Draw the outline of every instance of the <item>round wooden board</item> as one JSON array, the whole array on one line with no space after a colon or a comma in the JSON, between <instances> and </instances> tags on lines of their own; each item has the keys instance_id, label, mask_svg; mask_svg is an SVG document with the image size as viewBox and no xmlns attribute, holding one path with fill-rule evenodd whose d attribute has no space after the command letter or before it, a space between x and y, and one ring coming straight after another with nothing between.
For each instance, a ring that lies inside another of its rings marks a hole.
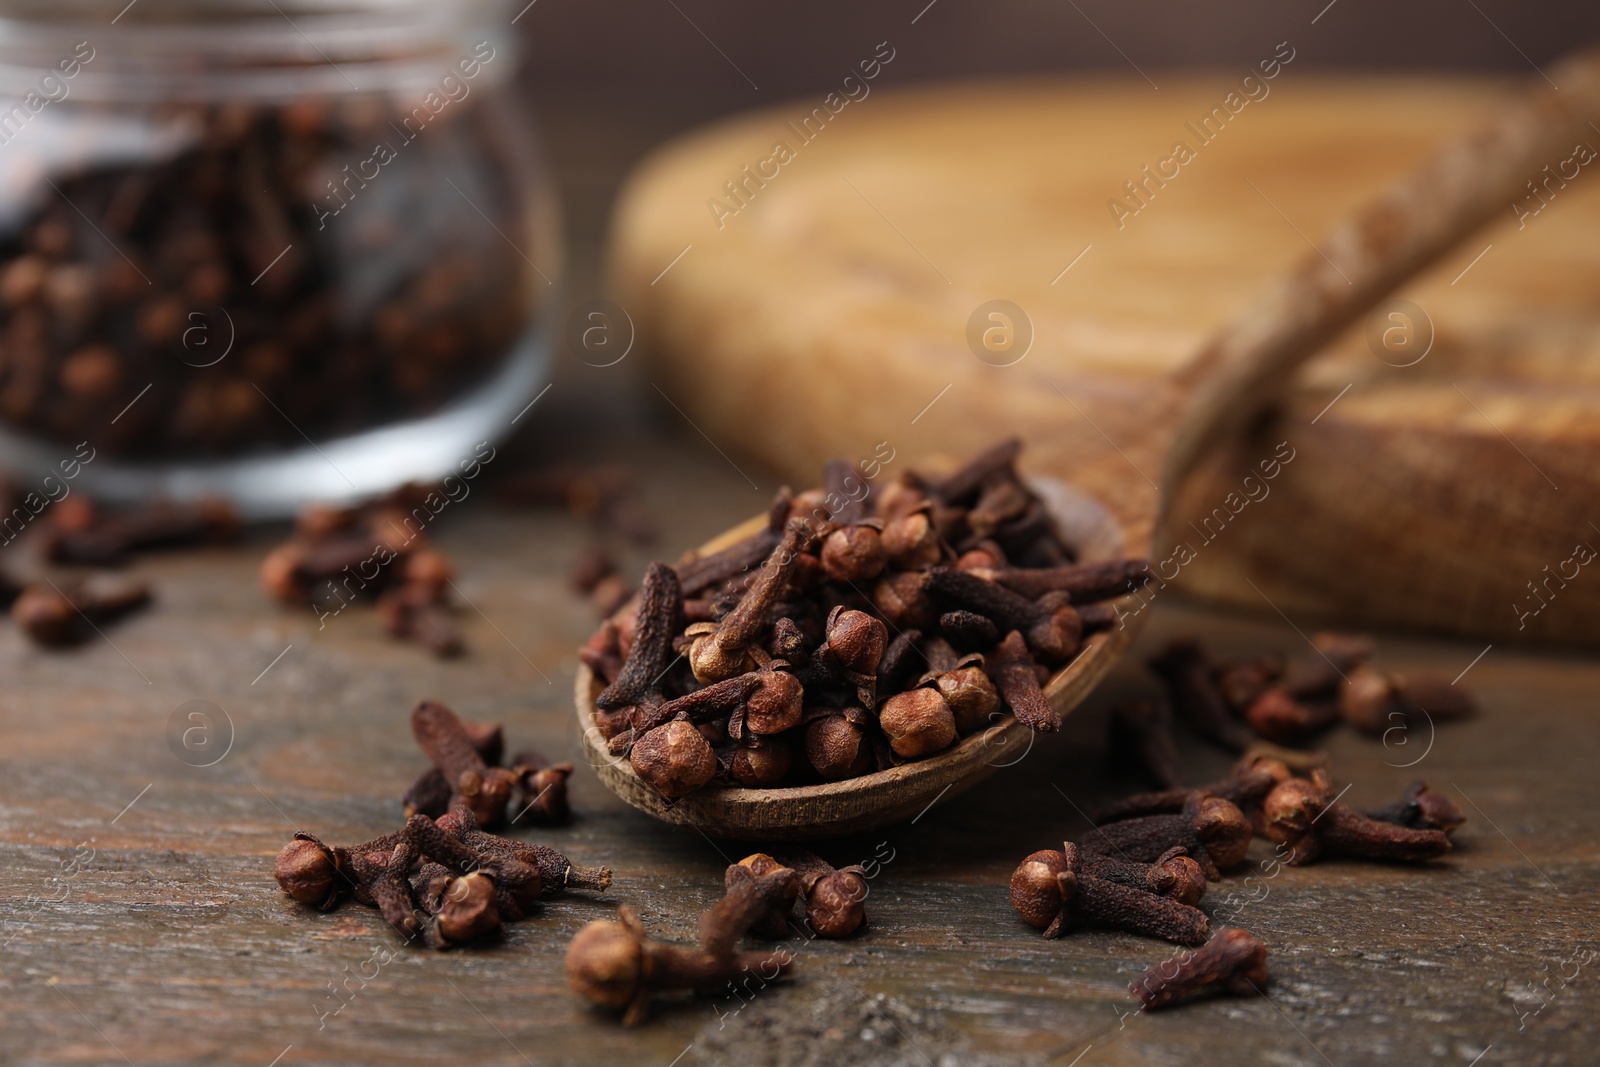
<instances>
[{"instance_id":1,"label":"round wooden board","mask_svg":"<svg viewBox=\"0 0 1600 1067\"><path fill-rule=\"evenodd\" d=\"M825 457L866 455L886 440L902 460L966 452L1010 431L1027 436L1030 466L1078 483L1130 522L1130 544L1146 541L1163 441L1150 424L1170 420L1184 398L1169 376L1331 223L1488 113L1508 90L1498 82L1314 77L1289 64L1264 96L1199 132L1199 122L1239 87L1237 77L1142 80L967 84L873 94L844 108L807 142L795 131L817 101L802 101L720 124L664 147L635 172L619 209L611 248L615 295L635 322L657 386L709 436L767 461L803 485ZM1600 242L1600 182L1590 164L1557 178L1399 296L1412 305L1375 313L1377 336L1391 325L1433 333L1425 358L1370 347L1367 330L1353 330L1303 372L1294 392L1257 436L1210 460L1181 496L1178 527L1195 530L1179 588L1294 618L1331 617L1520 639L1600 642L1600 581L1570 580L1576 544L1600 542L1592 505L1600 498ZM1032 325L1032 347L1016 362L973 354L968 321L989 300L1013 302ZM1242 478L1281 449L1294 456L1257 502L1243 501ZM1178 141L1193 153L1171 175ZM793 157L772 171L777 143Z\"/></svg>"},{"instance_id":2,"label":"round wooden board","mask_svg":"<svg viewBox=\"0 0 1600 1067\"><path fill-rule=\"evenodd\" d=\"M638 777L628 760L611 755L593 720L595 699L604 686L588 667L580 663L575 683L575 707L586 758L604 784L631 805L671 824L695 827L712 836L758 841L821 839L903 822L1024 758L1032 747L1033 732L1009 715L938 755L849 780L786 788L708 788L670 803ZM1124 536L1116 520L1100 503L1061 483L1035 479L1032 487L1050 507L1062 534L1085 562L1123 558ZM1130 646L1144 619L1135 612L1127 624L1089 636L1077 657L1050 679L1043 692L1063 717L1091 693ZM758 515L701 547L701 554L713 553L757 531L767 518ZM630 602L618 614L635 610Z\"/></svg>"}]
</instances>

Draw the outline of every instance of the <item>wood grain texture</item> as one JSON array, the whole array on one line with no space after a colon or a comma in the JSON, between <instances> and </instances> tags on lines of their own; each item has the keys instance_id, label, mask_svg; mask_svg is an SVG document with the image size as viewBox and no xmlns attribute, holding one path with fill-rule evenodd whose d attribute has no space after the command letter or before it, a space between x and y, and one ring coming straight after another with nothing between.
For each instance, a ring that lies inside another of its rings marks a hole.
<instances>
[{"instance_id":1,"label":"wood grain texture","mask_svg":"<svg viewBox=\"0 0 1600 1067\"><path fill-rule=\"evenodd\" d=\"M327 623L267 604L253 582L264 543L140 562L157 587L157 606L74 653L42 653L0 627L0 856L0 1062L11 1064L401 1064L547 1065L1062 1064L1181 1062L1208 1048L1205 1062L1390 1063L1483 1062L1587 1063L1600 1031L1593 963L1562 985L1575 951L1600 951L1594 923L1600 862L1594 831L1600 666L1591 658L1490 650L1464 677L1485 705L1481 718L1441 729L1424 756L1344 733L1331 739L1335 769L1360 805L1385 803L1419 774L1447 791L1468 813L1456 853L1424 868L1332 863L1213 886L1208 908L1239 894L1242 923L1269 942L1272 982L1263 998L1206 1002L1161 1016L1131 1016L1127 982L1170 949L1133 935L1087 931L1048 943L1010 914L1005 883L1019 857L1087 828L1081 813L1129 786L1105 769L1106 714L1111 702L1149 691L1136 660L1178 629L1199 631L1219 653L1306 648L1292 628L1157 605L1134 656L1028 757L910 825L822 844L833 862L875 862L866 935L844 943L795 941L795 980L753 995L664 1006L646 1029L625 1032L566 993L561 957L578 927L629 902L656 936L687 940L745 846L666 826L613 797L581 763L572 783L575 824L533 835L582 862L613 864L618 881L603 900L559 899L481 952L402 951L376 971L368 961L401 947L372 911L351 906L323 915L290 904L270 881L271 858L296 826L348 842L398 825L401 793L421 765L405 719L417 698L440 697L471 718L504 721L509 744L579 758L571 701L576 649L595 621L561 576L587 537L580 523L551 516L503 516L474 499L441 520L440 541L459 563L468 657L440 663L385 638L374 614L351 609ZM776 487L769 473L747 466L756 490L696 437L682 446L648 441L627 456L652 471L646 498L668 544L696 544L748 514ZM234 746L215 767L190 767L171 752L164 733L173 712L191 699L213 700L232 718ZM1481 650L1479 643L1386 640L1383 659L1396 669L1459 673ZM1201 754L1196 776L1214 775L1224 761Z\"/></svg>"},{"instance_id":2,"label":"wood grain texture","mask_svg":"<svg viewBox=\"0 0 1600 1067\"><path fill-rule=\"evenodd\" d=\"M613 283L655 360L658 386L705 431L799 478L823 455L866 454L883 439L909 457L966 451L1000 432L1023 431L1032 461L1135 515L1153 503L1163 452L1158 440L1188 393L1172 383L1204 341L1341 218L1444 143L1481 123L1508 94L1505 83L1312 77L1290 66L1207 142L1190 131L1238 82L1223 77L1168 81L1158 94L1140 81L951 86L873 96L849 106L804 144L788 126L809 108L781 107L694 133L655 154L632 178L613 233ZM1588 525L1600 488L1600 324L1593 301L1600 251L1587 236L1600 218L1600 182L1580 166L1575 177L1505 211L1503 221L1399 294L1426 313L1434 342L1421 362L1373 354L1365 326L1391 326L1386 305L1309 367L1261 435L1213 458L1182 500L1178 518L1201 529L1178 588L1258 610L1375 621L1516 640L1600 642L1600 582L1568 578L1557 599L1529 591L1600 534ZM1020 305L1032 322L1033 346L1019 363L998 367L974 357L966 336L973 310L998 297ZM1166 157L1181 139L1195 150L1174 178L1146 184L1143 207L1118 219L1107 204ZM1276 501L1241 508L1240 480L1285 441L1297 459L1269 489ZM742 176L789 141L796 157L759 187ZM736 213L708 209L730 181L747 181ZM1202 519L1225 507L1226 536L1207 536Z\"/></svg>"}]
</instances>

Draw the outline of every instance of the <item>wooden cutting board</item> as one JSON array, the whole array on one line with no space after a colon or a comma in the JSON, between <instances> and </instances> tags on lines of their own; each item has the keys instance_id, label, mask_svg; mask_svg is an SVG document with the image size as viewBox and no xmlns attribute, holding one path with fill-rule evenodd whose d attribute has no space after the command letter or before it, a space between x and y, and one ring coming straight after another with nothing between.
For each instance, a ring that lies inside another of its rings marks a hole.
<instances>
[{"instance_id":1,"label":"wooden cutting board","mask_svg":"<svg viewBox=\"0 0 1600 1067\"><path fill-rule=\"evenodd\" d=\"M703 432L809 485L825 456L871 456L886 441L899 460L965 452L1014 431L1058 468L1081 456L1089 491L1152 493L1161 471L1134 428L1168 406L1178 372L1208 335L1313 246L1325 229L1450 138L1473 128L1509 90L1503 82L1313 77L1289 66L1246 96L1237 78L1047 81L874 92L832 114L819 97L724 122L663 147L631 177L617 212L610 262L616 298L633 319L655 383ZM1192 552L1174 588L1310 624L1331 621L1438 629L1504 640L1600 643L1600 566L1587 566L1600 539L1600 167L1599 130L1583 149L1551 161L1539 188L1434 270L1311 363L1269 421L1205 465L1179 498Z\"/></svg>"}]
</instances>

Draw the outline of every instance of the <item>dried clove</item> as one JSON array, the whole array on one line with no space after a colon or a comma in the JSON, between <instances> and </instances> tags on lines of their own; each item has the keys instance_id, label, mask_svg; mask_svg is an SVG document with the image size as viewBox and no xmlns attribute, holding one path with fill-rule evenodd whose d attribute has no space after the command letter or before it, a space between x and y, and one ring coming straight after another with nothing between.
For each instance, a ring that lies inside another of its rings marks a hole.
<instances>
[{"instance_id":1,"label":"dried clove","mask_svg":"<svg viewBox=\"0 0 1600 1067\"><path fill-rule=\"evenodd\" d=\"M237 537L241 521L231 505L221 500L204 500L192 503L156 501L134 509L107 513L80 494L60 501L52 511L43 536L42 556L53 563L105 566L119 565L135 552L195 545L229 543Z\"/></svg>"},{"instance_id":2,"label":"dried clove","mask_svg":"<svg viewBox=\"0 0 1600 1067\"><path fill-rule=\"evenodd\" d=\"M1209 931L1209 918L1198 909L1163 896L1110 881L1087 872L1081 862L1079 848L1068 841L1061 851L1045 850L1027 856L1012 875L1010 889L1013 906L1028 924L1043 929L1045 938L1058 938L1075 919L1084 918L1117 928L1187 944L1201 944Z\"/></svg>"},{"instance_id":3,"label":"dried clove","mask_svg":"<svg viewBox=\"0 0 1600 1067\"><path fill-rule=\"evenodd\" d=\"M1276 786L1263 803L1267 837L1289 848L1284 860L1294 866L1309 864L1324 854L1404 861L1423 861L1439 857L1451 849L1450 838L1440 829L1415 829L1363 815L1335 799L1326 771L1316 770L1309 779L1292 778Z\"/></svg>"},{"instance_id":4,"label":"dried clove","mask_svg":"<svg viewBox=\"0 0 1600 1067\"><path fill-rule=\"evenodd\" d=\"M985 660L984 670L1018 722L1040 732L1054 732L1061 727L1060 715L1045 697L1041 689L1035 663L1029 655L1022 634L1012 630Z\"/></svg>"},{"instance_id":5,"label":"dried clove","mask_svg":"<svg viewBox=\"0 0 1600 1067\"><path fill-rule=\"evenodd\" d=\"M1169 898L1179 903L1194 906L1204 896L1208 883L1203 868L1180 846L1165 851L1153 864L1129 861L1086 850L1078 850L1076 870L1121 885Z\"/></svg>"},{"instance_id":6,"label":"dried clove","mask_svg":"<svg viewBox=\"0 0 1600 1067\"><path fill-rule=\"evenodd\" d=\"M422 930L423 922L407 873L415 858L410 842L402 841L391 850L355 851L350 855L351 867L357 881L356 896L377 906L388 924L405 938L413 938Z\"/></svg>"},{"instance_id":7,"label":"dried clove","mask_svg":"<svg viewBox=\"0 0 1600 1067\"><path fill-rule=\"evenodd\" d=\"M1442 679L1429 676L1410 678L1381 672L1369 666L1364 665L1349 671L1339 696L1339 710L1347 723L1365 733L1378 736L1392 729L1407 730L1424 722L1448 721L1468 717L1476 711L1475 703L1469 694Z\"/></svg>"},{"instance_id":8,"label":"dried clove","mask_svg":"<svg viewBox=\"0 0 1600 1067\"><path fill-rule=\"evenodd\" d=\"M1081 848L1131 861L1153 862L1173 847L1183 847L1204 869L1208 880L1219 880L1221 872L1231 869L1242 862L1253 833L1252 825L1236 805L1219 797L1200 794L1190 796L1179 814L1143 816L1104 824L1081 836L1077 842Z\"/></svg>"},{"instance_id":9,"label":"dried clove","mask_svg":"<svg viewBox=\"0 0 1600 1067\"><path fill-rule=\"evenodd\" d=\"M665 564L653 563L647 571L640 592L632 646L615 679L596 699L596 706L603 710L612 710L637 703L649 692L657 688L672 659L672 641L682 609L682 594L676 573Z\"/></svg>"},{"instance_id":10,"label":"dried clove","mask_svg":"<svg viewBox=\"0 0 1600 1067\"><path fill-rule=\"evenodd\" d=\"M403 799L406 817L419 813L436 818L449 810L453 787L442 771L435 767L431 767L418 777L408 789ZM503 731L499 724L482 724L464 720L459 720L473 747L487 765L499 764L504 746Z\"/></svg>"},{"instance_id":11,"label":"dried clove","mask_svg":"<svg viewBox=\"0 0 1600 1067\"><path fill-rule=\"evenodd\" d=\"M782 593L796 562L813 536L812 530L801 520L791 520L786 526L783 538L769 556L736 607L717 623L705 623L692 625L685 633L694 638L689 651L690 667L699 681L706 684L735 676L756 666L748 652L768 622L767 614Z\"/></svg>"},{"instance_id":12,"label":"dried clove","mask_svg":"<svg viewBox=\"0 0 1600 1067\"><path fill-rule=\"evenodd\" d=\"M1151 576L1148 559L1129 559L1044 568L1004 567L976 569L974 573L995 582L1027 598L1036 599L1050 592L1065 593L1075 606L1111 599L1133 592L1147 584Z\"/></svg>"},{"instance_id":13,"label":"dried clove","mask_svg":"<svg viewBox=\"0 0 1600 1067\"><path fill-rule=\"evenodd\" d=\"M1243 716L1251 705L1264 693L1281 679L1283 674L1283 660L1275 655L1263 654L1224 661L1216 666L1213 673L1219 691L1230 708L1238 715ZM1316 694L1303 694L1310 697Z\"/></svg>"},{"instance_id":14,"label":"dried clove","mask_svg":"<svg viewBox=\"0 0 1600 1067\"><path fill-rule=\"evenodd\" d=\"M774 659L780 659L793 668L805 668L809 663L811 658L804 632L794 618L782 617L774 622L767 646L767 653Z\"/></svg>"},{"instance_id":15,"label":"dried clove","mask_svg":"<svg viewBox=\"0 0 1600 1067\"><path fill-rule=\"evenodd\" d=\"M799 725L803 717L803 686L794 676L779 670L764 670L756 673L756 681L745 700L742 709L735 709L729 722L729 737L738 740L749 734L765 737L779 735Z\"/></svg>"},{"instance_id":16,"label":"dried clove","mask_svg":"<svg viewBox=\"0 0 1600 1067\"><path fill-rule=\"evenodd\" d=\"M11 604L11 617L34 642L47 646L63 646L81 643L98 632L98 628L147 605L151 599L149 587L144 581L98 577L80 583L70 583L60 586L50 582L25 586Z\"/></svg>"},{"instance_id":17,"label":"dried clove","mask_svg":"<svg viewBox=\"0 0 1600 1067\"><path fill-rule=\"evenodd\" d=\"M313 835L297 831L291 841L279 852L274 865L274 877L284 893L297 902L324 910L333 908L342 896L354 891L355 883L348 851L328 847Z\"/></svg>"},{"instance_id":18,"label":"dried clove","mask_svg":"<svg viewBox=\"0 0 1600 1067\"><path fill-rule=\"evenodd\" d=\"M873 756L863 728L871 721L864 709L852 706L840 709L820 708L815 716L808 708L805 741L805 750L809 762L816 773L826 780L840 780L865 774L873 765Z\"/></svg>"},{"instance_id":19,"label":"dried clove","mask_svg":"<svg viewBox=\"0 0 1600 1067\"><path fill-rule=\"evenodd\" d=\"M1370 810L1365 813L1369 818L1419 830L1440 830L1448 835L1465 822L1465 816L1449 798L1428 786L1426 782L1418 780L1411 783L1399 801L1381 808Z\"/></svg>"},{"instance_id":20,"label":"dried clove","mask_svg":"<svg viewBox=\"0 0 1600 1067\"><path fill-rule=\"evenodd\" d=\"M450 658L461 654L464 649L464 641L459 627L449 609L442 601L439 593L422 583L409 582L379 594L377 608L386 630L392 636L413 639L440 658Z\"/></svg>"},{"instance_id":21,"label":"dried clove","mask_svg":"<svg viewBox=\"0 0 1600 1067\"><path fill-rule=\"evenodd\" d=\"M493 876L499 914L506 920L517 921L534 907L544 893L543 877L538 867L512 852L489 844L506 840L473 829L471 811L462 805L436 820L420 815L410 816L403 832L405 841L413 847L419 857L441 864L462 875L481 870Z\"/></svg>"},{"instance_id":22,"label":"dried clove","mask_svg":"<svg viewBox=\"0 0 1600 1067\"><path fill-rule=\"evenodd\" d=\"M905 570L920 570L938 563L944 556L945 551L936 525L927 509L919 509L887 520L880 536L880 545L888 563Z\"/></svg>"},{"instance_id":23,"label":"dried clove","mask_svg":"<svg viewBox=\"0 0 1600 1067\"><path fill-rule=\"evenodd\" d=\"M444 949L494 937L502 931L502 924L493 874L480 870L459 876L442 864L428 863L423 866L416 883L417 898L432 917L428 940L433 947Z\"/></svg>"},{"instance_id":24,"label":"dried clove","mask_svg":"<svg viewBox=\"0 0 1600 1067\"><path fill-rule=\"evenodd\" d=\"M1013 436L996 443L975 455L962 467L930 485L931 494L946 504L954 504L979 492L984 484L997 476L1006 475L1015 476L1014 465L1022 450L1021 438Z\"/></svg>"},{"instance_id":25,"label":"dried clove","mask_svg":"<svg viewBox=\"0 0 1600 1067\"><path fill-rule=\"evenodd\" d=\"M1130 985L1130 991L1139 999L1144 1010L1149 1011L1161 1009L1198 992L1214 989L1241 996L1259 993L1268 980L1265 944L1241 928L1220 928L1204 946L1171 960L1151 966Z\"/></svg>"},{"instance_id":26,"label":"dried clove","mask_svg":"<svg viewBox=\"0 0 1600 1067\"><path fill-rule=\"evenodd\" d=\"M877 679L879 687L895 690L905 678L918 670L919 665L926 662L917 645L923 635L918 629L901 630L889 643L880 661Z\"/></svg>"},{"instance_id":27,"label":"dried clove","mask_svg":"<svg viewBox=\"0 0 1600 1067\"><path fill-rule=\"evenodd\" d=\"M792 744L786 736L768 736L750 735L724 754L719 754L719 759L724 765L729 776L740 785L749 788L769 788L781 784L792 768L794 758Z\"/></svg>"},{"instance_id":28,"label":"dried clove","mask_svg":"<svg viewBox=\"0 0 1600 1067\"><path fill-rule=\"evenodd\" d=\"M428 544L415 515L430 515L424 502L438 495L410 483L360 508L336 509L314 505L301 511L293 539L272 549L262 561L258 580L271 597L291 606L311 606L323 624L353 603L374 599L386 630L393 636L415 640L441 658L459 655L465 644L447 601L447 591L453 586L454 568L447 556Z\"/></svg>"},{"instance_id":29,"label":"dried clove","mask_svg":"<svg viewBox=\"0 0 1600 1067\"><path fill-rule=\"evenodd\" d=\"M560 895L569 890L604 892L612 885L613 875L609 866L591 867L574 864L564 855L546 846L504 838L478 829L473 825L470 810L459 806L437 821L438 826L484 857L497 861L514 860L536 871L539 879L537 895L546 898ZM483 869L491 869L485 861Z\"/></svg>"},{"instance_id":30,"label":"dried clove","mask_svg":"<svg viewBox=\"0 0 1600 1067\"><path fill-rule=\"evenodd\" d=\"M648 1018L651 995L681 988L711 994L740 977L754 972L769 981L785 973L793 962L793 956L782 948L769 952L724 953L648 940L635 910L625 906L619 908L618 921L595 920L582 927L569 946L565 961L570 989L577 995L602 1008L623 1012L623 1025L640 1025Z\"/></svg>"},{"instance_id":31,"label":"dried clove","mask_svg":"<svg viewBox=\"0 0 1600 1067\"><path fill-rule=\"evenodd\" d=\"M853 585L873 581L888 566L889 556L878 526L870 522L839 526L824 538L820 555L822 566L829 579L845 585Z\"/></svg>"},{"instance_id":32,"label":"dried clove","mask_svg":"<svg viewBox=\"0 0 1600 1067\"><path fill-rule=\"evenodd\" d=\"M419 747L452 787L452 805L458 798L470 807L481 825L492 828L503 824L516 776L505 768L489 767L474 746L472 736L452 710L436 701L421 701L413 711L411 717L412 730Z\"/></svg>"},{"instance_id":33,"label":"dried clove","mask_svg":"<svg viewBox=\"0 0 1600 1067\"><path fill-rule=\"evenodd\" d=\"M1002 636L998 627L987 617L967 610L957 610L944 613L939 619L939 630L955 647L967 650L976 650L991 647L998 643Z\"/></svg>"},{"instance_id":34,"label":"dried clove","mask_svg":"<svg viewBox=\"0 0 1600 1067\"><path fill-rule=\"evenodd\" d=\"M765 907L747 926L748 931L764 939L781 939L788 935L792 910L800 891L800 884L795 871L766 853L755 853L728 867L725 873L725 898L704 915L701 925L702 942L710 950L731 951L740 934L729 936L743 921L743 895L758 891Z\"/></svg>"},{"instance_id":35,"label":"dried clove","mask_svg":"<svg viewBox=\"0 0 1600 1067\"><path fill-rule=\"evenodd\" d=\"M708 685L673 700L649 707L640 706L635 714L633 729L636 736L642 736L677 717L692 723L701 723L731 716L743 706L762 685L762 672L751 672Z\"/></svg>"},{"instance_id":36,"label":"dried clove","mask_svg":"<svg viewBox=\"0 0 1600 1067\"><path fill-rule=\"evenodd\" d=\"M806 924L818 936L830 939L844 939L852 936L867 926L867 916L864 904L867 894L865 870L858 865L835 869L815 853L808 851L781 854L778 860L795 871L799 882L799 888L806 901Z\"/></svg>"},{"instance_id":37,"label":"dried clove","mask_svg":"<svg viewBox=\"0 0 1600 1067\"><path fill-rule=\"evenodd\" d=\"M1311 701L1298 699L1286 685L1271 685L1249 704L1245 712L1246 721L1255 733L1270 742L1286 745L1299 745L1339 722L1340 706L1332 700Z\"/></svg>"},{"instance_id":38,"label":"dried clove","mask_svg":"<svg viewBox=\"0 0 1600 1067\"><path fill-rule=\"evenodd\" d=\"M520 795L513 822L547 826L562 825L570 821L571 812L567 794L567 781L575 769L570 762L549 763L540 753L529 750L516 754L511 762Z\"/></svg>"},{"instance_id":39,"label":"dried clove","mask_svg":"<svg viewBox=\"0 0 1600 1067\"><path fill-rule=\"evenodd\" d=\"M1191 789L1177 788L1131 795L1096 809L1091 815L1093 822L1104 823L1149 815L1179 813L1192 797L1210 794L1230 801L1255 822L1265 797L1278 784L1291 776L1290 769L1279 760L1246 756L1236 764L1233 773L1227 778Z\"/></svg>"},{"instance_id":40,"label":"dried clove","mask_svg":"<svg viewBox=\"0 0 1600 1067\"><path fill-rule=\"evenodd\" d=\"M629 757L632 768L641 780L668 801L676 800L701 788L715 776L718 764L712 746L688 719L675 719L647 731L632 746Z\"/></svg>"},{"instance_id":41,"label":"dried clove","mask_svg":"<svg viewBox=\"0 0 1600 1067\"><path fill-rule=\"evenodd\" d=\"M957 734L965 736L991 725L1000 715L1002 705L999 693L983 668L984 658L975 654L963 658L947 671L931 672L923 678L924 683L930 682L949 706Z\"/></svg>"},{"instance_id":42,"label":"dried clove","mask_svg":"<svg viewBox=\"0 0 1600 1067\"><path fill-rule=\"evenodd\" d=\"M988 618L1002 631L1016 631L1022 634L1029 648L1047 665L1061 664L1077 654L1081 636L1081 620L1062 594L1047 594L1037 600L1031 600L974 574L954 568L936 567L928 572L928 591L936 599Z\"/></svg>"},{"instance_id":43,"label":"dried clove","mask_svg":"<svg viewBox=\"0 0 1600 1067\"><path fill-rule=\"evenodd\" d=\"M1170 642L1162 652L1149 660L1149 667L1167 684L1174 709L1196 733L1214 744L1233 752L1242 752L1252 741L1251 733L1233 717L1214 679L1212 668L1198 641L1193 638L1179 638Z\"/></svg>"},{"instance_id":44,"label":"dried clove","mask_svg":"<svg viewBox=\"0 0 1600 1067\"><path fill-rule=\"evenodd\" d=\"M897 694L889 698L879 710L879 724L895 754L908 758L915 758L945 749L956 739L957 731L953 713L949 704L937 688L918 688Z\"/></svg>"}]
</instances>

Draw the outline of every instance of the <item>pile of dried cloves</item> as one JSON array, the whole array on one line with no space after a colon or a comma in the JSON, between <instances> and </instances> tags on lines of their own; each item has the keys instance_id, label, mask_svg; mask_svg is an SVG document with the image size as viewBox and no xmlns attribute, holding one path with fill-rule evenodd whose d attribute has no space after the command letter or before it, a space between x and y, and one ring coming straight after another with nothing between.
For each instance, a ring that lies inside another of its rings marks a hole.
<instances>
[{"instance_id":1,"label":"pile of dried cloves","mask_svg":"<svg viewBox=\"0 0 1600 1067\"><path fill-rule=\"evenodd\" d=\"M1092 813L1095 828L1057 849L1026 856L1011 878L1011 900L1020 917L1052 938L1087 922L1203 947L1148 969L1131 987L1147 1011L1162 1008L1204 989L1250 995L1266 983L1266 946L1245 929L1211 930L1211 918L1196 906L1211 882L1242 865L1254 835L1274 842L1273 856L1260 866L1272 878L1281 865L1300 866L1329 855L1403 862L1429 861L1448 852L1464 816L1450 800L1418 780L1391 805L1363 812L1344 804L1331 782L1325 753L1295 751L1272 742L1304 742L1343 719L1370 733L1415 726L1426 716L1440 721L1472 713L1473 699L1440 680L1385 675L1367 664L1375 649L1369 638L1321 633L1312 642L1321 659L1287 668L1277 657L1253 657L1214 665L1193 638L1175 640L1149 662L1193 737L1242 755L1226 779L1189 788L1168 703L1139 701L1113 709L1110 746L1115 760L1143 771L1160 789L1125 797ZM1243 903L1231 893L1213 912L1232 913Z\"/></svg>"},{"instance_id":2,"label":"pile of dried cloves","mask_svg":"<svg viewBox=\"0 0 1600 1067\"><path fill-rule=\"evenodd\" d=\"M1300 747L1341 722L1374 736L1406 731L1430 721L1436 723L1462 719L1476 712L1472 696L1441 677L1421 675L1403 677L1374 667L1375 641L1363 635L1320 633L1311 638L1315 656L1287 664L1282 656L1266 654L1213 662L1196 638L1173 639L1148 665L1163 682L1176 715L1199 738L1237 754L1259 739L1281 745ZM1165 767L1147 765L1145 769L1160 780L1169 774ZM1160 708L1139 712L1146 717L1162 717Z\"/></svg>"},{"instance_id":3,"label":"pile of dried cloves","mask_svg":"<svg viewBox=\"0 0 1600 1067\"><path fill-rule=\"evenodd\" d=\"M531 749L514 755L509 768L503 767L504 738L502 726L461 721L447 706L433 701L422 701L410 716L414 737L433 766L416 779L403 797L407 817L417 814L437 818L458 804L468 806L481 826L493 830L508 822L515 824L560 825L570 820L566 781L574 770L571 762L551 763Z\"/></svg>"},{"instance_id":4,"label":"pile of dried cloves","mask_svg":"<svg viewBox=\"0 0 1600 1067\"><path fill-rule=\"evenodd\" d=\"M292 539L273 549L261 563L260 583L271 597L291 606L311 606L324 626L351 604L374 599L389 634L416 641L440 657L460 655L464 644L447 599L455 569L444 553L431 544L424 531L442 505L443 496L416 486L405 486L378 501L356 508L309 507L299 514Z\"/></svg>"},{"instance_id":5,"label":"pile of dried cloves","mask_svg":"<svg viewBox=\"0 0 1600 1067\"><path fill-rule=\"evenodd\" d=\"M471 809L461 804L436 820L413 814L401 830L352 847L329 846L310 834L299 832L277 857L273 874L283 891L297 902L328 911L348 896L379 909L386 922L410 942L445 949L499 934L503 923L523 919L542 900L575 889L603 892L612 883L611 869L577 866L549 847L503 838L479 829Z\"/></svg>"},{"instance_id":6,"label":"pile of dried cloves","mask_svg":"<svg viewBox=\"0 0 1600 1067\"><path fill-rule=\"evenodd\" d=\"M448 787L444 798L449 809L435 818L412 810L403 829L352 847L329 846L310 834L298 833L278 854L273 873L282 890L295 901L326 911L347 897L379 908L386 922L410 942L445 949L496 935L505 923L525 918L542 900L573 890L605 891L613 881L609 867L580 867L549 847L503 838L480 828L502 823L515 781L510 771L493 774L475 748L499 728L470 728L443 705L426 701L413 712L413 728ZM564 772L544 796L559 788L561 812L565 813Z\"/></svg>"},{"instance_id":7,"label":"pile of dried cloves","mask_svg":"<svg viewBox=\"0 0 1600 1067\"><path fill-rule=\"evenodd\" d=\"M40 505L37 537L40 558L48 565L99 569L120 567L135 555L166 549L230 543L237 537L241 522L231 506L221 501L180 502L157 500L133 508L105 508L79 492L49 503L31 493ZM0 572L0 603L9 607L14 621L35 643L54 647L74 645L93 637L102 627L148 605L153 600L149 584L141 579L101 574L86 576L75 572L58 580L43 577L23 584Z\"/></svg>"},{"instance_id":8,"label":"pile of dried cloves","mask_svg":"<svg viewBox=\"0 0 1600 1067\"><path fill-rule=\"evenodd\" d=\"M716 782L751 787L846 779L933 755L1011 715L1036 731L1056 730L1061 719L1042 694L1041 683L1078 654L1085 634L1115 623L1109 601L1145 583L1149 568L1143 559L1078 564L1044 504L1015 471L1020 442L1008 439L944 477L906 472L876 490L863 470L843 460L826 464L822 488L777 496L764 529L721 551L648 568L633 616L603 624L581 654L600 684L593 721L614 755L627 755L639 777L669 801Z\"/></svg>"}]
</instances>

